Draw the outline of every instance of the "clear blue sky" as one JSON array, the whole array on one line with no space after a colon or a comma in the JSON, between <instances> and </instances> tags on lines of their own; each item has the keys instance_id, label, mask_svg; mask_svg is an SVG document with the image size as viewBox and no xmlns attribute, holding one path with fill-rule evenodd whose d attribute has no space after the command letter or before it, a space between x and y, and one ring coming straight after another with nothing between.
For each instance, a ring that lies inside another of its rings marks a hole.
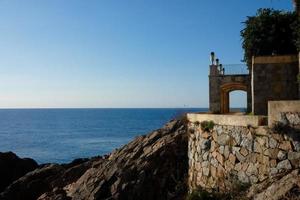
<instances>
[{"instance_id":1,"label":"clear blue sky","mask_svg":"<svg viewBox=\"0 0 300 200\"><path fill-rule=\"evenodd\" d=\"M208 107L208 76L209 55L211 51L215 51L223 63L239 63L243 56L241 45L240 31L247 16L255 14L257 9L263 7L272 7L277 9L292 10L291 0L137 0L34 0L19 1L11 0L0 0L0 108L64 107L182 107L186 105L190 107Z\"/></svg>"}]
</instances>

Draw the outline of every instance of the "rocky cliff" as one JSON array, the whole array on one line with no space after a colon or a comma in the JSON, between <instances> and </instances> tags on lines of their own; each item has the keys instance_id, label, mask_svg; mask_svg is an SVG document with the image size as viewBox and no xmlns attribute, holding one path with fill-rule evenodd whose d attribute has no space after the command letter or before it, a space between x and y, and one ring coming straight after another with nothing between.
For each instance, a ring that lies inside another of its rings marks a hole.
<instances>
[{"instance_id":1,"label":"rocky cliff","mask_svg":"<svg viewBox=\"0 0 300 200\"><path fill-rule=\"evenodd\" d=\"M0 183L6 188L0 192L0 200L110 200L114 199L123 200L181 200L186 199L188 188L187 189L188 170L195 169L192 161L188 164L188 155L192 153L188 151L188 137L198 132L187 133L189 123L185 119L169 121L164 127L146 135L137 137L131 142L121 148L116 150L109 155L87 159L77 159L68 164L47 164L38 166L32 159L21 159L12 153L0 154ZM300 199L300 177L297 163L290 161L292 167L279 173L274 176L266 176L260 181L256 183L251 181L252 185L247 191L232 191L232 193L218 194L217 198L214 197L209 199L255 199L259 200L268 199ZM206 142L200 143L194 147L203 150L215 146ZM209 137L208 133L203 132L196 137ZM222 143L222 139L217 133L216 142ZM231 159L222 158L224 163L231 162ZM202 190L209 186L209 182L199 189ZM262 169L253 167L253 171L259 171ZM268 134L259 137L270 137L274 136ZM252 161L248 160L247 170ZM296 148L296 144L291 143L292 148ZM205 198L193 198L187 199L207 199ZM190 174L190 180L194 180L192 176ZM2 177L11 177L8 179L3 179ZM189 187L191 192L194 187ZM273 145L271 141L267 145ZM219 174L221 178L225 174ZM8 154L10 159L6 160ZM222 183L220 178L218 184ZM206 162L202 161L201 166ZM292 150L287 150L287 152L292 152ZM199 178L195 180L203 181ZM216 160L220 162L218 158Z\"/></svg>"},{"instance_id":2,"label":"rocky cliff","mask_svg":"<svg viewBox=\"0 0 300 200\"><path fill-rule=\"evenodd\" d=\"M155 199L159 200L172 199L182 199L186 192L186 182L188 170L186 121L182 120L174 120L165 125L164 127L147 135L138 137L131 142L107 156L88 159L79 159L65 165L51 164L44 165L13 182L0 194L0 199L7 200L29 200L33 199L46 200L54 199L59 200L74 199L78 200L82 199L138 199L151 200Z\"/></svg>"}]
</instances>

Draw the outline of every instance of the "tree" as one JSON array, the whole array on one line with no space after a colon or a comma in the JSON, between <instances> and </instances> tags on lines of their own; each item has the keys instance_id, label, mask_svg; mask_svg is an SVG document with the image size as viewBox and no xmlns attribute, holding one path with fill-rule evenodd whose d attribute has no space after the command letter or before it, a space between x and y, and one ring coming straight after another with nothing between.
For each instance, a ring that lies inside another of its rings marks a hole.
<instances>
[{"instance_id":1,"label":"tree","mask_svg":"<svg viewBox=\"0 0 300 200\"><path fill-rule=\"evenodd\" d=\"M242 44L244 51L244 59L247 63L249 67L251 65L252 56L276 55L293 54L297 54L297 47L298 37L299 27L298 18L296 14L292 12L286 12L270 9L259 9L256 16L247 17L247 19L244 23L245 27L241 32L242 40Z\"/></svg>"},{"instance_id":2,"label":"tree","mask_svg":"<svg viewBox=\"0 0 300 200\"><path fill-rule=\"evenodd\" d=\"M294 3L295 10L298 14L300 17L300 0L293 0L293 5Z\"/></svg>"}]
</instances>

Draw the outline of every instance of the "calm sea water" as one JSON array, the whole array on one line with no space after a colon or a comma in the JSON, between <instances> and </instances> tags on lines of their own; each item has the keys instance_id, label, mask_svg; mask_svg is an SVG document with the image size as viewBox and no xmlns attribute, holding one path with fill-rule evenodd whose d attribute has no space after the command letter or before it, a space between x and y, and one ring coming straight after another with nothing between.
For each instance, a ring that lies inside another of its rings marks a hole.
<instances>
[{"instance_id":1,"label":"calm sea water","mask_svg":"<svg viewBox=\"0 0 300 200\"><path fill-rule=\"evenodd\" d=\"M135 137L159 128L164 124L173 118L184 113L189 112L205 111L208 109L0 109L0 152L11 151L16 153L21 157L30 157L34 159L39 163L55 162L60 163L69 162L76 158L88 157L107 154L116 148L118 148L127 143Z\"/></svg>"}]
</instances>

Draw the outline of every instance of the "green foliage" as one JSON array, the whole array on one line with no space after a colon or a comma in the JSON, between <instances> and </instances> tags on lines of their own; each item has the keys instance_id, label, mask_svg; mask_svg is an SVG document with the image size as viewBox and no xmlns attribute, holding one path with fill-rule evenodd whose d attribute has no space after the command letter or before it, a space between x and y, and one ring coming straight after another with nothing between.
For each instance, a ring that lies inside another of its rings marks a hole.
<instances>
[{"instance_id":1,"label":"green foliage","mask_svg":"<svg viewBox=\"0 0 300 200\"><path fill-rule=\"evenodd\" d=\"M297 80L299 84L300 82L300 72L297 76Z\"/></svg>"},{"instance_id":2,"label":"green foliage","mask_svg":"<svg viewBox=\"0 0 300 200\"><path fill-rule=\"evenodd\" d=\"M209 131L213 129L214 125L215 125L213 121L204 121L202 122L201 123L201 129L204 131Z\"/></svg>"},{"instance_id":3,"label":"green foliage","mask_svg":"<svg viewBox=\"0 0 300 200\"><path fill-rule=\"evenodd\" d=\"M204 190L198 189L193 191L192 192L192 193L187 196L186 200L223 200L228 199L227 195L214 192L208 193L210 192L208 192Z\"/></svg>"},{"instance_id":4,"label":"green foliage","mask_svg":"<svg viewBox=\"0 0 300 200\"><path fill-rule=\"evenodd\" d=\"M242 40L242 44L244 51L244 59L247 63L249 67L251 64L252 56L274 55L295 54L297 53L297 46L300 51L300 35L299 18L296 13L286 12L270 9L259 9L256 16L247 17L247 19L244 23L245 27L241 32Z\"/></svg>"}]
</instances>

